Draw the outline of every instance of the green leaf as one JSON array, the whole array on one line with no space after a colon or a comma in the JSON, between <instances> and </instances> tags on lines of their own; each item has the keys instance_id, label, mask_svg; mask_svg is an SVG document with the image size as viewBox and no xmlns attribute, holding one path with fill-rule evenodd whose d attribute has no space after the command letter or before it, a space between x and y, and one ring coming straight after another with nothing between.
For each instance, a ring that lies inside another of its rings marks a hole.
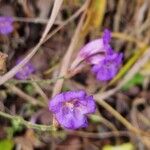
<instances>
[{"instance_id":1,"label":"green leaf","mask_svg":"<svg viewBox=\"0 0 150 150\"><path fill-rule=\"evenodd\" d=\"M128 83L124 85L122 89L124 90L128 90L132 87L136 85L141 85L143 83L144 79L144 77L140 74L139 73L135 75Z\"/></svg>"},{"instance_id":2,"label":"green leaf","mask_svg":"<svg viewBox=\"0 0 150 150\"><path fill-rule=\"evenodd\" d=\"M125 143L121 145L114 145L116 146L110 145L106 145L101 149L104 150L134 150L134 145L131 143Z\"/></svg>"},{"instance_id":3,"label":"green leaf","mask_svg":"<svg viewBox=\"0 0 150 150\"><path fill-rule=\"evenodd\" d=\"M14 146L14 142L10 139L3 139L5 140L0 140L0 150L12 150Z\"/></svg>"},{"instance_id":4,"label":"green leaf","mask_svg":"<svg viewBox=\"0 0 150 150\"><path fill-rule=\"evenodd\" d=\"M95 123L98 123L102 121L101 117L97 115L90 115L90 120Z\"/></svg>"}]
</instances>

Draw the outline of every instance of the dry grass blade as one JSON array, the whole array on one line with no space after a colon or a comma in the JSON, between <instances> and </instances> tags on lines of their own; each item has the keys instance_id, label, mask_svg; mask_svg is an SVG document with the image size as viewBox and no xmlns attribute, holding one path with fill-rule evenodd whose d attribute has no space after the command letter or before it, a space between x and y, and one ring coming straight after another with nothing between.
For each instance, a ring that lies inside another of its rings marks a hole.
<instances>
[{"instance_id":1,"label":"dry grass blade","mask_svg":"<svg viewBox=\"0 0 150 150\"><path fill-rule=\"evenodd\" d=\"M81 22L80 20L80 22L78 26L74 36L73 37L70 45L67 52L66 53L66 54L63 59L62 64L63 64L61 68L59 76L62 77L60 76L65 76L67 72L67 70L69 66L70 61L72 53L76 44L77 44L77 40L80 30L80 29L82 25L83 17ZM60 92L64 81L64 79L61 79L57 81L54 87L53 92L53 96Z\"/></svg>"},{"instance_id":2,"label":"dry grass blade","mask_svg":"<svg viewBox=\"0 0 150 150\"><path fill-rule=\"evenodd\" d=\"M81 28L83 24L83 21L85 17L85 13L84 13L81 18L76 30L74 35L71 41L71 45L70 43L68 50L65 55L63 59L61 69L59 74L60 78L61 76L65 76L67 73L67 72L69 65L72 54L75 47L78 41L78 38L80 34ZM53 96L60 92L64 81L64 79L61 79L57 81L54 87L53 92Z\"/></svg>"},{"instance_id":3,"label":"dry grass blade","mask_svg":"<svg viewBox=\"0 0 150 150\"><path fill-rule=\"evenodd\" d=\"M103 21L106 9L106 7L107 1L105 0L92 0L90 3L89 7L87 11L87 15L85 20L85 24L84 22L82 30L82 35L84 36L90 31L88 30L95 29L100 29L101 26Z\"/></svg>"},{"instance_id":4,"label":"dry grass blade","mask_svg":"<svg viewBox=\"0 0 150 150\"><path fill-rule=\"evenodd\" d=\"M118 120L129 130L138 135L150 137L150 133L149 132L145 132L141 130L140 129L135 127L127 120L122 116L119 114L121 113L119 113L113 108L103 100L99 99L97 99L95 98L99 104L103 107L109 112Z\"/></svg>"}]
</instances>

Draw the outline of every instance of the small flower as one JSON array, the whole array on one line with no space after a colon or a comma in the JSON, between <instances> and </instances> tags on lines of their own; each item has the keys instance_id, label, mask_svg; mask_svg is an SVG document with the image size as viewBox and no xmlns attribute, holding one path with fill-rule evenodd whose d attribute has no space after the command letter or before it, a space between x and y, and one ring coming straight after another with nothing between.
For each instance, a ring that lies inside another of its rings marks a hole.
<instances>
[{"instance_id":1,"label":"small flower","mask_svg":"<svg viewBox=\"0 0 150 150\"><path fill-rule=\"evenodd\" d=\"M105 29L103 34L102 38L92 41L87 44L81 49L73 63L71 64L70 71L69 69L71 76L73 73L73 75L80 71L83 67L84 66L83 61L91 65L92 69L92 71L96 76L98 80L104 81L111 80L117 73L121 65L122 61L123 54L119 53L116 53L113 49L110 44L111 38L111 32L107 29Z\"/></svg>"},{"instance_id":2,"label":"small flower","mask_svg":"<svg viewBox=\"0 0 150 150\"><path fill-rule=\"evenodd\" d=\"M110 55L107 55L105 58L105 59L98 64L93 66L92 71L95 75L96 73L96 78L99 80L104 81L111 80L117 73L121 65L122 61L123 54L121 53L114 53Z\"/></svg>"},{"instance_id":3,"label":"small flower","mask_svg":"<svg viewBox=\"0 0 150 150\"><path fill-rule=\"evenodd\" d=\"M22 80L26 80L34 71L35 73L35 69L32 63L28 63L16 74L16 78ZM21 61L19 59L19 62L18 60L16 64L17 64Z\"/></svg>"},{"instance_id":4,"label":"small flower","mask_svg":"<svg viewBox=\"0 0 150 150\"><path fill-rule=\"evenodd\" d=\"M92 41L88 43L82 48L77 56L77 57L74 61L71 67L71 69L73 69L77 66L83 61L85 61L91 65L93 65L97 64L105 58L105 55L112 52L112 49L109 43L110 43L111 37L111 32L107 29L105 29L103 34L102 38L97 39Z\"/></svg>"},{"instance_id":5,"label":"small flower","mask_svg":"<svg viewBox=\"0 0 150 150\"><path fill-rule=\"evenodd\" d=\"M91 64L96 64L100 62L105 56L105 54L112 51L112 49L109 43L110 43L111 38L111 34L109 30L105 29L103 34L102 38L98 39L95 40L90 42L83 47L80 51L79 53L80 57L81 57Z\"/></svg>"},{"instance_id":6,"label":"small flower","mask_svg":"<svg viewBox=\"0 0 150 150\"><path fill-rule=\"evenodd\" d=\"M12 22L13 24L13 19L10 17L5 17L1 16L0 19L0 34L6 35L12 32L13 31L13 27Z\"/></svg>"},{"instance_id":7,"label":"small flower","mask_svg":"<svg viewBox=\"0 0 150 150\"><path fill-rule=\"evenodd\" d=\"M94 100L92 96L88 96L84 91L80 90L78 91L70 91L61 93L52 98L52 99L49 103L49 109L54 113L55 117L59 123L63 128L72 129L77 129L81 127L87 127L88 124L86 114L94 113L96 109L95 101Z\"/></svg>"}]
</instances>

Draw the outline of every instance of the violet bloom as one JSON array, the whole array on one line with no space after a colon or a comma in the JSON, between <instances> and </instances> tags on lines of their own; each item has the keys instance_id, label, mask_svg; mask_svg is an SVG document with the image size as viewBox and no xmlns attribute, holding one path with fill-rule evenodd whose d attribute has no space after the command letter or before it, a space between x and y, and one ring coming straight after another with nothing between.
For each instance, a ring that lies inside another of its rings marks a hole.
<instances>
[{"instance_id":1,"label":"violet bloom","mask_svg":"<svg viewBox=\"0 0 150 150\"><path fill-rule=\"evenodd\" d=\"M102 61L105 57L105 55L109 53L109 54L112 53L112 49L110 45L111 35L110 31L107 29L105 29L103 34L102 38L97 39L90 42L85 45L80 51L77 57L73 63L71 67L71 69L73 69L77 66L83 61L85 61L91 65L93 65L97 64Z\"/></svg>"},{"instance_id":2,"label":"violet bloom","mask_svg":"<svg viewBox=\"0 0 150 150\"><path fill-rule=\"evenodd\" d=\"M26 80L34 71L35 73L35 69L32 63L28 63L16 74L16 78L22 80ZM17 64L21 61L19 59L19 62L18 60L16 64Z\"/></svg>"},{"instance_id":3,"label":"violet bloom","mask_svg":"<svg viewBox=\"0 0 150 150\"><path fill-rule=\"evenodd\" d=\"M92 41L87 44L80 50L79 55L81 57L91 64L98 64L103 58L104 60L105 54L109 52L109 54L112 50L110 44L109 45L111 38L111 34L109 30L105 29L103 34L102 38L94 40L95 41Z\"/></svg>"},{"instance_id":4,"label":"violet bloom","mask_svg":"<svg viewBox=\"0 0 150 150\"><path fill-rule=\"evenodd\" d=\"M6 35L12 32L13 31L13 27L12 22L13 24L13 19L10 17L8 17L0 16L0 34Z\"/></svg>"},{"instance_id":5,"label":"violet bloom","mask_svg":"<svg viewBox=\"0 0 150 150\"><path fill-rule=\"evenodd\" d=\"M93 65L92 70L92 71L96 76L97 79L103 81L111 80L117 73L122 63L123 54L122 53L118 53L114 52L114 51L109 44L111 36L110 31L106 30L105 29L103 37L103 41L105 46L105 50L106 50L105 56L103 60L99 61L99 63Z\"/></svg>"},{"instance_id":6,"label":"violet bloom","mask_svg":"<svg viewBox=\"0 0 150 150\"><path fill-rule=\"evenodd\" d=\"M107 29L105 29L103 34L102 38L92 41L85 45L80 51L77 57L73 63L72 64L70 68L71 71L78 70L78 68L81 68L82 66L80 63L83 61L85 61L92 66L92 71L96 76L98 80L107 81L107 80L111 80L117 73L121 65L122 61L122 56L124 56L120 53L116 53L112 48L110 44L111 38L111 32Z\"/></svg>"},{"instance_id":7,"label":"violet bloom","mask_svg":"<svg viewBox=\"0 0 150 150\"><path fill-rule=\"evenodd\" d=\"M122 57L123 57L122 53L118 54L120 53L114 53L111 55L106 56L106 57L103 61L98 64L93 66L92 71L95 75L96 73L96 78L99 80L104 81L111 80L117 73L121 65L122 61Z\"/></svg>"},{"instance_id":8,"label":"violet bloom","mask_svg":"<svg viewBox=\"0 0 150 150\"><path fill-rule=\"evenodd\" d=\"M81 127L87 127L88 123L86 114L87 115L88 114L94 113L96 109L95 100L94 102L93 96L88 96L84 91L80 90L78 91L71 91L65 92L58 94L50 100L49 105L49 109L54 113L55 117L60 125L64 128L71 129L77 129Z\"/></svg>"}]
</instances>

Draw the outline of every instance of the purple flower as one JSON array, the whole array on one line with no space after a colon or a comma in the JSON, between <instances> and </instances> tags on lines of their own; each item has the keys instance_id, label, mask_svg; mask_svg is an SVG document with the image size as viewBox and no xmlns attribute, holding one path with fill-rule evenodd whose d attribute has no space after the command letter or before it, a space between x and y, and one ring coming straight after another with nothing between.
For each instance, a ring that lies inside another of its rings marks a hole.
<instances>
[{"instance_id":1,"label":"purple flower","mask_svg":"<svg viewBox=\"0 0 150 150\"><path fill-rule=\"evenodd\" d=\"M103 34L102 38L97 39L90 42L85 45L80 51L77 57L73 63L71 67L71 69L73 69L77 66L83 61L85 61L91 65L93 65L97 64L102 61L105 57L105 55L109 53L109 54L112 53L112 49L109 43L110 43L111 38L111 34L109 30L105 29Z\"/></svg>"},{"instance_id":2,"label":"purple flower","mask_svg":"<svg viewBox=\"0 0 150 150\"><path fill-rule=\"evenodd\" d=\"M115 53L113 49L111 47L109 43L110 43L111 37L110 31L106 29L104 32L103 37L102 36L105 52L105 54L102 61L102 59L98 59L100 60L99 62L95 60L95 61L99 63L95 63L92 68L92 72L96 75L97 79L103 81L111 80L117 73L122 63L122 59L123 55L122 53Z\"/></svg>"},{"instance_id":3,"label":"purple flower","mask_svg":"<svg viewBox=\"0 0 150 150\"><path fill-rule=\"evenodd\" d=\"M122 61L123 54L119 53L116 53L113 49L110 44L111 38L111 32L107 29L105 29L103 34L102 38L92 41L85 45L80 51L77 57L73 63L72 64L70 68L71 71L76 73L79 69L83 67L83 65L79 63L85 61L92 66L92 71L96 76L98 80L106 81L107 80L111 80L117 73L121 65Z\"/></svg>"},{"instance_id":4,"label":"purple flower","mask_svg":"<svg viewBox=\"0 0 150 150\"><path fill-rule=\"evenodd\" d=\"M98 39L95 40L90 42L83 47L79 53L79 56L82 57L83 60L87 60L87 62L89 62L91 64L97 64L102 60L104 59L106 53L110 53L112 50L112 49L109 43L110 43L111 38L111 34L109 30L106 29L103 34L102 38Z\"/></svg>"},{"instance_id":5,"label":"purple flower","mask_svg":"<svg viewBox=\"0 0 150 150\"><path fill-rule=\"evenodd\" d=\"M121 53L114 53L110 55L107 55L105 58L105 59L98 64L93 66L92 71L95 75L96 73L96 78L99 80L103 81L110 80L116 75L121 65L122 61L123 54Z\"/></svg>"},{"instance_id":6,"label":"purple flower","mask_svg":"<svg viewBox=\"0 0 150 150\"><path fill-rule=\"evenodd\" d=\"M58 94L54 97L52 99L49 103L49 109L54 113L55 117L59 123L63 128L72 129L77 129L81 127L87 127L88 124L86 114L94 113L96 109L95 101L94 100L92 96L88 96L84 91L80 90L78 91L71 91L65 92Z\"/></svg>"},{"instance_id":7,"label":"purple flower","mask_svg":"<svg viewBox=\"0 0 150 150\"><path fill-rule=\"evenodd\" d=\"M26 80L34 71L35 73L35 69L32 63L30 63L26 64L16 75L16 78L22 80ZM17 64L21 61L19 59L19 62L18 60L16 64Z\"/></svg>"},{"instance_id":8,"label":"purple flower","mask_svg":"<svg viewBox=\"0 0 150 150\"><path fill-rule=\"evenodd\" d=\"M13 27L12 22L13 24L13 19L10 17L5 17L1 16L0 19L0 34L6 35L12 32L13 31Z\"/></svg>"}]
</instances>

